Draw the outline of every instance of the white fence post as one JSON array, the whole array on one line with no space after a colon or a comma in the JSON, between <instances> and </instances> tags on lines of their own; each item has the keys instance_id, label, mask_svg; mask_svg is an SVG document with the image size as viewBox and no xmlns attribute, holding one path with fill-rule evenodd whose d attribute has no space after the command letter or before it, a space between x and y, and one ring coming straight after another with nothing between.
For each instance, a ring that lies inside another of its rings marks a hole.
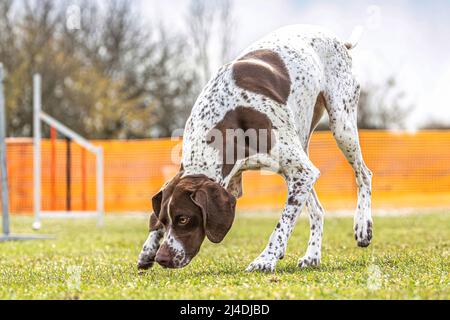
<instances>
[{"instance_id":1,"label":"white fence post","mask_svg":"<svg viewBox=\"0 0 450 320\"><path fill-rule=\"evenodd\" d=\"M15 235L10 233L9 222L9 206L7 174L6 144L5 140L6 136L6 119L5 102L3 86L3 77L4 77L2 64L0 62L0 145L0 154L2 177L2 195L3 217L3 235L0 234L0 242L11 241L43 240L49 239L53 239L55 238L50 236L44 235Z\"/></svg>"},{"instance_id":2,"label":"white fence post","mask_svg":"<svg viewBox=\"0 0 450 320\"><path fill-rule=\"evenodd\" d=\"M34 208L35 220L33 226L34 229L40 229L41 209L41 124L40 120L41 106L41 77L39 74L35 74L33 78L33 129L34 127L33 150L34 155L33 158L33 167L34 195Z\"/></svg>"},{"instance_id":3,"label":"white fence post","mask_svg":"<svg viewBox=\"0 0 450 320\"><path fill-rule=\"evenodd\" d=\"M1 193L2 205L2 213L3 217L2 222L3 232L4 236L9 236L10 232L9 225L9 203L8 180L7 174L6 145L6 121L5 102L3 86L4 75L3 70L3 66L0 62L0 151L1 181L2 195Z\"/></svg>"},{"instance_id":4,"label":"white fence post","mask_svg":"<svg viewBox=\"0 0 450 320\"><path fill-rule=\"evenodd\" d=\"M34 137L33 142L34 148L34 205L35 219L33 225L34 230L40 229L41 225L41 218L78 218L97 217L99 227L104 224L104 158L102 146L95 146L86 139L69 128L59 121L42 111L41 84L41 76L37 73L33 79L33 109ZM41 184L41 168L42 162L41 149L41 121L55 129L63 135L87 150L96 156L96 199L97 203L95 212L93 211L78 212L72 211L68 212L58 211L53 212L42 210L41 195L42 197Z\"/></svg>"}]
</instances>

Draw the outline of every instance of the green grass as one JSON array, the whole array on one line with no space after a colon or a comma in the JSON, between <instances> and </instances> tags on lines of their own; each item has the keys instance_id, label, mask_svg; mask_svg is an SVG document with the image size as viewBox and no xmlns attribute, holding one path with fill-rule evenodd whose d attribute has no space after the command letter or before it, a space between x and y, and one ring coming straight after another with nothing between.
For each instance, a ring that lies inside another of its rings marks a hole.
<instances>
[{"instance_id":1,"label":"green grass","mask_svg":"<svg viewBox=\"0 0 450 320\"><path fill-rule=\"evenodd\" d=\"M380 299L450 299L450 214L446 212L413 215L402 217L375 217L375 241L369 249L358 249L353 239L351 218L335 218L328 216L326 220L322 266L317 269L299 270L296 266L298 258L304 254L309 234L307 219L301 219L289 244L286 258L279 263L276 274L245 273L245 268L262 251L277 220L277 215L240 215L230 233L222 244L216 245L205 242L201 252L191 265L182 270L166 270L157 266L147 272L139 273L135 266L141 246L146 237L146 221L144 217L110 217L106 219L106 228L98 229L93 221L44 221L43 231L57 236L57 240L20 243L0 243L0 299ZM31 218L13 217L13 231L18 232L30 232Z\"/></svg>"}]
</instances>

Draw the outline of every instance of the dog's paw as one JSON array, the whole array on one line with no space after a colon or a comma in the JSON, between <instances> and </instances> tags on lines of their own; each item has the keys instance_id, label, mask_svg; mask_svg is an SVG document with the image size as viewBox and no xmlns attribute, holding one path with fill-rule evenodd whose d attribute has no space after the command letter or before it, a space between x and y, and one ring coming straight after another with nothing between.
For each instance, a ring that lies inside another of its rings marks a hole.
<instances>
[{"instance_id":1,"label":"dog's paw","mask_svg":"<svg viewBox=\"0 0 450 320\"><path fill-rule=\"evenodd\" d=\"M145 252L142 252L139 256L137 267L140 270L147 270L153 267L155 262L155 255L153 254L149 254Z\"/></svg>"},{"instance_id":2,"label":"dog's paw","mask_svg":"<svg viewBox=\"0 0 450 320\"><path fill-rule=\"evenodd\" d=\"M274 259L270 259L262 257L258 257L254 262L252 262L246 270L248 272L262 272L273 273L275 270L276 264L276 260Z\"/></svg>"},{"instance_id":3,"label":"dog's paw","mask_svg":"<svg viewBox=\"0 0 450 320\"><path fill-rule=\"evenodd\" d=\"M154 265L154 262L149 262L147 263L139 261L137 265L138 270L139 270L143 271L151 269Z\"/></svg>"},{"instance_id":4,"label":"dog's paw","mask_svg":"<svg viewBox=\"0 0 450 320\"><path fill-rule=\"evenodd\" d=\"M321 261L320 257L317 257L313 258L308 256L304 256L306 257L301 258L298 263L298 267L302 269L310 268L314 267L319 267L321 262Z\"/></svg>"},{"instance_id":5,"label":"dog's paw","mask_svg":"<svg viewBox=\"0 0 450 320\"><path fill-rule=\"evenodd\" d=\"M368 247L371 243L373 236L373 223L370 219L365 221L356 223L354 228L355 234L355 239L357 242L359 247L364 248Z\"/></svg>"}]
</instances>

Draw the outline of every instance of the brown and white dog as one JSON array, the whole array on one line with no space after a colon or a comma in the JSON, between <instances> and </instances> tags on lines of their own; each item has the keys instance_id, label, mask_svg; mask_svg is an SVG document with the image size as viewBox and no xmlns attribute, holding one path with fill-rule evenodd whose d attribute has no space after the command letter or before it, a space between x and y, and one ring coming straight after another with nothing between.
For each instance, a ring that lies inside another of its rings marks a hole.
<instances>
[{"instance_id":1,"label":"brown and white dog","mask_svg":"<svg viewBox=\"0 0 450 320\"><path fill-rule=\"evenodd\" d=\"M288 197L286 206L264 252L248 267L248 271L274 271L278 260L284 257L287 243L302 209L306 206L310 217L310 240L306 254L299 262L299 268L320 265L324 213L313 187L320 174L308 157L308 147L311 135L326 110L329 116L331 129L338 145L350 163L355 173L359 192L354 228L356 240L360 247L367 247L372 240L371 187L372 174L363 161L357 129L357 111L360 88L352 72L352 62L349 52L353 45L344 43L316 27L295 25L280 29L252 45L233 62L222 67L203 90L194 107L185 129L183 148L182 166L177 176L167 183L153 199L153 213L150 220L150 234L139 257L139 268L148 269L156 262L165 267L178 268L186 266L199 251L205 237L215 243L221 242L232 226L235 215L236 198L242 195L242 173L247 170L270 170L284 176L288 187Z\"/></svg>"}]
</instances>

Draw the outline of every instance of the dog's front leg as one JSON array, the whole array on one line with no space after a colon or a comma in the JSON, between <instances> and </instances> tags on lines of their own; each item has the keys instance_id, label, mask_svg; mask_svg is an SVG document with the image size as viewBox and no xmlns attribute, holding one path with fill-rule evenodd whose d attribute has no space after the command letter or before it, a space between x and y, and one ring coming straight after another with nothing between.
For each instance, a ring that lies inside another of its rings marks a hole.
<instances>
[{"instance_id":1,"label":"dog's front leg","mask_svg":"<svg viewBox=\"0 0 450 320\"><path fill-rule=\"evenodd\" d=\"M145 243L144 244L141 252L138 259L138 268L142 270L146 270L151 268L153 266L158 249L159 251L161 241L164 236L164 232L165 231L162 229L151 231Z\"/></svg>"},{"instance_id":2,"label":"dog's front leg","mask_svg":"<svg viewBox=\"0 0 450 320\"><path fill-rule=\"evenodd\" d=\"M288 198L287 203L280 220L270 238L268 245L261 255L246 269L250 272L255 271L274 272L278 260L284 257L288 241L299 216L309 196L312 189L320 174L319 170L313 165L304 152L299 149L293 148L297 152L288 160L289 166L284 166L283 171L288 187Z\"/></svg>"}]
</instances>

